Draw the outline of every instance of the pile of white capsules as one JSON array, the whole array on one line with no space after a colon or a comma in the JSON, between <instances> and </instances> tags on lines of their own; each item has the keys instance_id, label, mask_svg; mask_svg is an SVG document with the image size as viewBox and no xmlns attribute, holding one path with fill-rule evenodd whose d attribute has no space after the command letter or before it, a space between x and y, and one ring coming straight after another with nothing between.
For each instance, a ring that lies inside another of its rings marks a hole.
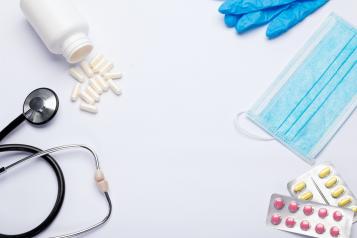
<instances>
[{"instance_id":1,"label":"pile of white capsules","mask_svg":"<svg viewBox=\"0 0 357 238\"><path fill-rule=\"evenodd\" d=\"M111 72L114 67L113 63L105 59L103 55L98 54L91 60L89 62L85 60L78 65L81 67L75 67L71 68L69 72L72 77L78 81L73 90L71 97L71 101L75 102L79 99L81 100L80 107L81 110L87 112L96 114L98 110L96 103L100 102L100 96L105 92L106 92L110 89L117 95L121 95L121 91L117 84L113 82L113 80L122 78L122 74L119 72Z\"/></svg>"}]
</instances>

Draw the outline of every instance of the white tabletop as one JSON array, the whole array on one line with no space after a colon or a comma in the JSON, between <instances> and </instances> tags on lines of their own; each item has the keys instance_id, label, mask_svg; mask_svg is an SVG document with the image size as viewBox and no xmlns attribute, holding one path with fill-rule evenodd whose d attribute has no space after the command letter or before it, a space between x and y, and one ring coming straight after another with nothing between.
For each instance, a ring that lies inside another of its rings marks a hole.
<instances>
[{"instance_id":1,"label":"white tabletop","mask_svg":"<svg viewBox=\"0 0 357 238\"><path fill-rule=\"evenodd\" d=\"M28 143L42 148L71 143L81 143L93 146L100 156L102 166L110 183L114 211L110 222L101 229L86 237L168 238L296 237L264 226L269 198L272 193L287 194L286 183L311 167L277 142L258 142L242 137L235 131L232 121L237 112L249 109L308 38L333 11L357 26L357 2L353 0L332 1L291 31L276 40L268 41L263 28L241 36L224 26L223 17L217 11L220 2L208 0L153 0L149 1L129 0L115 1L75 0L77 6L90 23L91 29L90 36L98 51L106 55L125 76L120 82L124 94L120 98L109 93L102 98L97 116L78 111L78 105L69 100L75 81L68 76L68 66L62 58L50 54L26 22L19 8L19 1L2 1L0 39L2 90L0 97L1 116L0 129L20 113L25 96L33 89L44 86L52 88L58 93L61 103L59 114L50 125L40 129L25 124L1 143ZM0 182L0 233L18 233L34 227L48 214L55 199L56 182L52 172L42 160L29 163L2 176ZM66 177L67 186L65 203L61 212L54 223L41 237L66 233L94 223L105 214L106 205L93 180L94 168L88 154L79 152L56 155ZM317 162L332 161L351 188L357 193L356 166L357 117L356 112L320 156ZM1 156L1 165L14 159ZM354 237L357 237L357 226L353 226Z\"/></svg>"}]
</instances>

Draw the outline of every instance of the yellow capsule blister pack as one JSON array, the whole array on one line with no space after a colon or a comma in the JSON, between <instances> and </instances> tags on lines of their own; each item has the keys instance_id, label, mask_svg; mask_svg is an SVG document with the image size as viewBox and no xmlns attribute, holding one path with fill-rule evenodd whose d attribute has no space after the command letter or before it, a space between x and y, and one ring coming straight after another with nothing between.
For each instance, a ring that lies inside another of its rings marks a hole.
<instances>
[{"instance_id":1,"label":"yellow capsule blister pack","mask_svg":"<svg viewBox=\"0 0 357 238\"><path fill-rule=\"evenodd\" d=\"M339 207L347 208L351 209L354 213L354 222L357 222L357 199L331 163L324 163L314 167L309 171L288 183L288 190L292 196L301 200L309 201L313 201Z\"/></svg>"}]
</instances>

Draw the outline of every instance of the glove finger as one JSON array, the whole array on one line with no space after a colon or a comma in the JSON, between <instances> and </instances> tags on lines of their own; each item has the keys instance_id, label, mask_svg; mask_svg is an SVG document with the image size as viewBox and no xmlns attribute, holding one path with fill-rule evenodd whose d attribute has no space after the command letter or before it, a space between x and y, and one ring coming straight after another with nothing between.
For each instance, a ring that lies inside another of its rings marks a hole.
<instances>
[{"instance_id":1,"label":"glove finger","mask_svg":"<svg viewBox=\"0 0 357 238\"><path fill-rule=\"evenodd\" d=\"M328 2L328 0L310 0L306 1L303 1L292 3L289 8L284 11L271 21L271 22L268 26L266 33L266 36L270 39L277 37L284 33L293 27L304 19L311 14Z\"/></svg>"},{"instance_id":2,"label":"glove finger","mask_svg":"<svg viewBox=\"0 0 357 238\"><path fill-rule=\"evenodd\" d=\"M298 0L227 0L220 6L219 11L223 14L232 14L239 15L247 13L264 9L289 4Z\"/></svg>"},{"instance_id":3,"label":"glove finger","mask_svg":"<svg viewBox=\"0 0 357 238\"><path fill-rule=\"evenodd\" d=\"M230 27L234 27L237 23L239 19L242 16L238 15L234 15L228 14L224 16L224 21L226 26L232 28Z\"/></svg>"},{"instance_id":4,"label":"glove finger","mask_svg":"<svg viewBox=\"0 0 357 238\"><path fill-rule=\"evenodd\" d=\"M266 24L269 22L277 16L283 11L287 9L290 5L282 5L284 6L280 6L266 9L259 11L248 13L242 16L238 21L236 25L236 29L238 33L243 33L247 31L258 27Z\"/></svg>"}]
</instances>

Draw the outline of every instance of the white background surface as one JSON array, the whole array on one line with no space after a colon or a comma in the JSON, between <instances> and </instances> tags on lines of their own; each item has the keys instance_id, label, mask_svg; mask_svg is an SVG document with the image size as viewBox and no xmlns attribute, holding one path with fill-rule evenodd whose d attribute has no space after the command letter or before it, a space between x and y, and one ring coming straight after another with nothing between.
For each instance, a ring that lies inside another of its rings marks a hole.
<instances>
[{"instance_id":1,"label":"white background surface","mask_svg":"<svg viewBox=\"0 0 357 238\"><path fill-rule=\"evenodd\" d=\"M146 1L132 0L112 1L76 0L76 4L91 24L91 37L98 51L104 53L125 75L120 84L124 93L120 98L109 93L103 97L99 107L100 112L96 116L80 112L77 105L70 102L69 97L75 82L67 74L68 67L62 58L50 55L26 22L19 8L19 1L2 1L0 12L2 24L0 30L1 73L0 116L0 128L4 126L20 113L25 96L33 89L43 86L53 88L59 95L61 102L59 114L48 127L38 129L25 124L2 143L28 143L42 148L71 143L82 143L94 146L100 156L103 168L110 181L114 212L110 222L97 232L86 237L168 238L295 237L293 235L267 228L264 222L271 193L287 194L286 183L307 170L309 166L277 142L256 142L238 135L234 129L232 121L236 112L248 109L270 84L296 52L332 11L357 25L357 2L353 0L332 1L289 33L273 41L266 40L264 28L241 36L224 26L223 18L217 11L220 2L207 0L156 0ZM52 173L44 162L38 160L8 173L0 179L0 232L5 233L18 233L33 227L48 214L56 195L56 183ZM93 183L93 165L87 153L64 153L57 157L66 175L67 191L63 209L53 225L41 237L66 233L94 223L105 214L106 204ZM356 165L357 116L356 112L319 158L317 162L332 161L352 189L357 193ZM1 156L1 164L12 160ZM354 226L353 237L357 237L357 226Z\"/></svg>"}]
</instances>

